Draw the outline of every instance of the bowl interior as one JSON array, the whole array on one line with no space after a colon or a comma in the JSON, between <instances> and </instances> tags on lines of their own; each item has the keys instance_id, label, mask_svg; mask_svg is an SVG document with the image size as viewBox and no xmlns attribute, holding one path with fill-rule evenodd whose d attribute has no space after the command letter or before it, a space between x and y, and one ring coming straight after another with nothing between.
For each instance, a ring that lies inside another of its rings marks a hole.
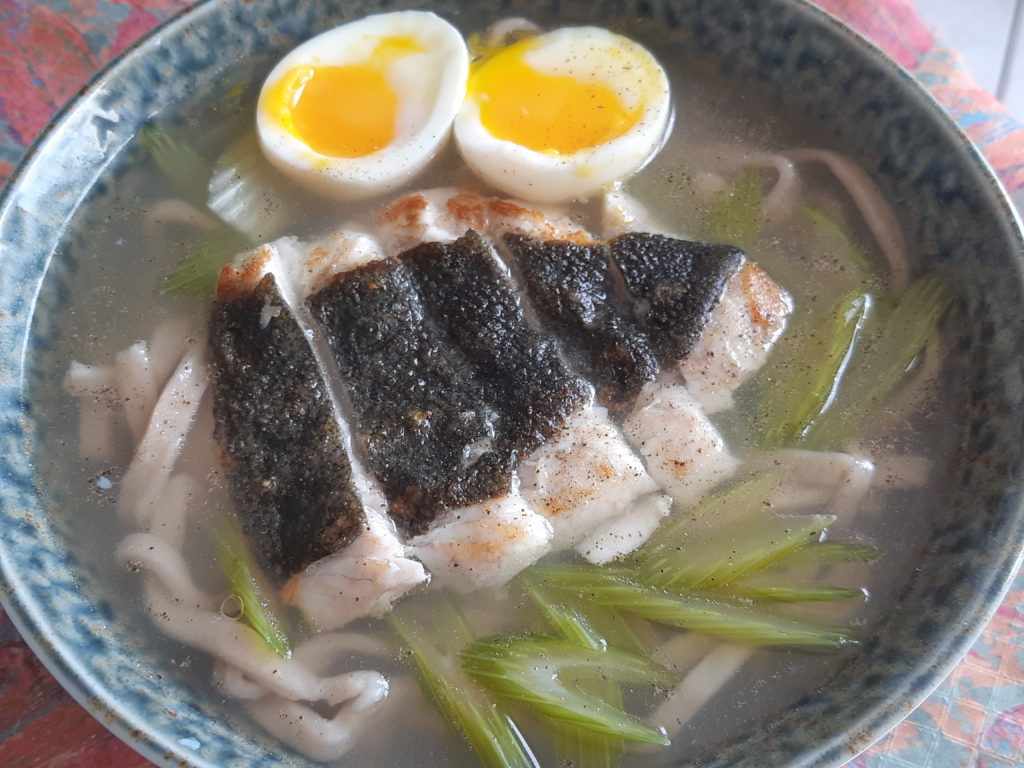
<instances>
[{"instance_id":1,"label":"bowl interior","mask_svg":"<svg viewBox=\"0 0 1024 768\"><path fill-rule=\"evenodd\" d=\"M562 24L594 23L620 30L652 47L681 86L676 121L701 125L703 103L740 98L744 116L722 129L766 145L794 138L843 150L868 170L898 210L919 266L942 269L956 289L955 304L946 325L948 353L944 366L951 412L935 416L930 428L942 438L927 502L894 496L883 531L903 542L886 599L889 617L865 645L839 665L816 659L772 667L801 677L800 693L772 706L769 720L754 715L774 694L736 690L730 724L711 741L695 739L684 761L702 765L838 765L877 738L935 685L987 620L1017 567L1024 528L1020 491L1024 434L1024 317L1024 247L1015 215L974 149L909 77L839 23L797 0L560 2L544 8L516 0L471 4L440 0L432 8L468 32L498 17L519 15ZM133 272L152 276L168 266L141 241L123 240L118 223L136 218L149 193L134 135L154 115L185 129L222 131L224 142L245 116L264 73L294 44L342 21L411 2L305 2L216 0L186 12L113 65L51 127L11 182L0 207L0 309L6 317L0 374L4 541L0 543L4 603L28 639L70 691L130 743L156 762L233 766L272 758L283 764L305 765L303 758L255 734L242 717L226 716L215 694L197 695L190 680L209 671L201 655L154 635L143 615L132 576L107 568L118 529L111 498L91 481L106 468L78 463L70 404L58 385L69 360L100 344L89 333L119 308L109 287ZM149 311L148 287L140 281L140 301L100 346L114 350L128 345ZM908 522L897 519L904 506L927 509ZM652 167L645 178L686 169Z\"/></svg>"}]
</instances>

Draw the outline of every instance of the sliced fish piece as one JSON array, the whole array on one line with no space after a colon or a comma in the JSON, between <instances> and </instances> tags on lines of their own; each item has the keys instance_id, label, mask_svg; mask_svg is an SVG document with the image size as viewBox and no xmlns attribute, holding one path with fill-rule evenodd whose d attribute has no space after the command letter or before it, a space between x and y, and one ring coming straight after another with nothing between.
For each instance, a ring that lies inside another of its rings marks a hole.
<instances>
[{"instance_id":1,"label":"sliced fish piece","mask_svg":"<svg viewBox=\"0 0 1024 768\"><path fill-rule=\"evenodd\" d=\"M319 323L349 395L355 421L355 437L367 459L368 465L383 487L392 518L408 533L422 533L442 511L504 496L511 491L514 454L491 449L499 418L467 359L457 351L427 311L409 271L398 260L377 260L338 274L307 302Z\"/></svg>"},{"instance_id":2,"label":"sliced fish piece","mask_svg":"<svg viewBox=\"0 0 1024 768\"><path fill-rule=\"evenodd\" d=\"M214 402L214 435L223 452L232 500L261 566L280 582L355 540L365 522L363 507L353 485L351 467L343 446L336 418L308 341L281 294L274 276L266 271L269 257L264 253L248 260L240 270L228 265L222 273L210 318L209 344Z\"/></svg>"},{"instance_id":3,"label":"sliced fish piece","mask_svg":"<svg viewBox=\"0 0 1024 768\"><path fill-rule=\"evenodd\" d=\"M427 532L409 540L409 552L423 562L437 582L460 592L469 592L477 589L502 585L551 550L552 526L545 518L533 511L518 492L512 490L504 496L461 508L449 510L435 521Z\"/></svg>"},{"instance_id":4,"label":"sliced fish piece","mask_svg":"<svg viewBox=\"0 0 1024 768\"><path fill-rule=\"evenodd\" d=\"M659 369L650 340L628 313L614 301L614 280L607 246L596 243L580 244L564 241L545 241L515 233L504 235L502 243L517 267L534 308L541 316L545 324L561 337L582 374L594 383L601 403L617 411L628 410L645 384L654 379Z\"/></svg>"},{"instance_id":5,"label":"sliced fish piece","mask_svg":"<svg viewBox=\"0 0 1024 768\"><path fill-rule=\"evenodd\" d=\"M315 629L322 631L340 628L356 618L367 616L381 616L389 612L395 600L417 585L425 583L429 578L421 563L407 556L404 545L397 538L393 522L378 510L368 509L365 523L360 533L349 546L319 560L291 578L284 588L284 600L297 606Z\"/></svg>"},{"instance_id":6,"label":"sliced fish piece","mask_svg":"<svg viewBox=\"0 0 1024 768\"><path fill-rule=\"evenodd\" d=\"M680 508L686 508L696 503L702 495L734 473L739 465L738 459L730 452L723 439L683 384L659 381L649 386L639 402L639 406L625 421L622 430L644 458L648 472L665 492L671 495Z\"/></svg>"},{"instance_id":7,"label":"sliced fish piece","mask_svg":"<svg viewBox=\"0 0 1024 768\"><path fill-rule=\"evenodd\" d=\"M447 242L462 237L470 228L493 241L510 232L547 240L553 239L584 243L592 240L591 236L568 217L557 211L511 200L484 196L471 189L436 188L406 195L387 205L377 216L378 230L387 254L394 255L420 244L430 242Z\"/></svg>"},{"instance_id":8,"label":"sliced fish piece","mask_svg":"<svg viewBox=\"0 0 1024 768\"><path fill-rule=\"evenodd\" d=\"M747 260L743 252L732 246L679 240L661 235L630 233L614 238L610 243L612 257L621 274L627 290L637 303L636 310L642 326L650 337L656 355L663 368L675 366L689 354L701 337L712 312L724 293L726 282Z\"/></svg>"},{"instance_id":9,"label":"sliced fish piece","mask_svg":"<svg viewBox=\"0 0 1024 768\"><path fill-rule=\"evenodd\" d=\"M712 311L702 334L687 356L679 364L679 371L691 393L710 414L727 409L733 406L733 392L765 363L770 352L782 332L793 305L788 293L777 284L755 263L747 262L728 278L721 299Z\"/></svg>"},{"instance_id":10,"label":"sliced fish piece","mask_svg":"<svg viewBox=\"0 0 1024 768\"><path fill-rule=\"evenodd\" d=\"M473 229L453 242L425 243L398 256L412 275L427 308L460 351L468 359L485 390L485 396L500 414L494 444L523 456L562 430L569 418L591 400L593 390L587 382L571 374L562 361L553 338L532 328L525 318L515 288L493 250Z\"/></svg>"},{"instance_id":11,"label":"sliced fish piece","mask_svg":"<svg viewBox=\"0 0 1024 768\"><path fill-rule=\"evenodd\" d=\"M547 519L555 531L551 548L558 550L572 546L608 521L629 514L638 499L658 488L636 454L625 442L620 431L611 422L604 407L589 407L572 418L567 429L529 456L519 468L520 492L530 507Z\"/></svg>"},{"instance_id":12,"label":"sliced fish piece","mask_svg":"<svg viewBox=\"0 0 1024 768\"><path fill-rule=\"evenodd\" d=\"M600 526L576 545L577 552L590 563L603 565L625 556L644 544L671 511L673 499L669 496L661 493L651 493L633 504L628 513L615 518Z\"/></svg>"},{"instance_id":13,"label":"sliced fish piece","mask_svg":"<svg viewBox=\"0 0 1024 768\"><path fill-rule=\"evenodd\" d=\"M794 307L786 291L776 284L757 264L747 261L727 278L721 298L711 311L700 337L688 354L679 363L679 370L691 393L710 414L733 407L733 391L763 366L772 347L783 331L787 317ZM682 237L677 233L670 233L658 227L644 206L625 192L616 190L606 194L602 201L602 233L607 239L631 232L647 232Z\"/></svg>"}]
</instances>

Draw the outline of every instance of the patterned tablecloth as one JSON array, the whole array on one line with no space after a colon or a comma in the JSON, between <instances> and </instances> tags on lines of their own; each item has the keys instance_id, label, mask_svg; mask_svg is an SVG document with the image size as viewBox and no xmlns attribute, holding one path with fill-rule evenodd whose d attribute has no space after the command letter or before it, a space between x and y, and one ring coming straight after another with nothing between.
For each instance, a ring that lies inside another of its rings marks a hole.
<instances>
[{"instance_id":1,"label":"patterned tablecloth","mask_svg":"<svg viewBox=\"0 0 1024 768\"><path fill-rule=\"evenodd\" d=\"M11 172L28 145L53 114L102 65L167 16L189 4L189 0L0 0L0 181ZM1024 576L1022 572L983 635L949 677L914 713L885 738L848 764L847 768L946 767L1011 768L1024 765ZM1024 126L1010 117L996 99L975 84L957 53L939 45L909 0L816 0L817 4L840 17L881 46L935 95L984 153L1020 209L1024 211ZM0 609L0 767L30 766L130 768L149 765L68 697L22 641Z\"/></svg>"}]
</instances>

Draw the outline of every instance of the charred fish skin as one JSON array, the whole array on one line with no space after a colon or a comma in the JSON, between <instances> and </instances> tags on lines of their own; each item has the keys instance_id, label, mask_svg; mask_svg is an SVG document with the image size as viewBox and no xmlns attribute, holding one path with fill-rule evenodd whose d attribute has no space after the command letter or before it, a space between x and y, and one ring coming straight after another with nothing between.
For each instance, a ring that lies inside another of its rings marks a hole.
<instances>
[{"instance_id":1,"label":"charred fish skin","mask_svg":"<svg viewBox=\"0 0 1024 768\"><path fill-rule=\"evenodd\" d=\"M722 296L726 282L746 260L745 253L734 246L695 241L686 241L657 234L627 233L610 241L611 255L623 278L627 291L643 310L637 313L642 325L650 337L659 362L666 368L673 366L688 355L700 338L712 311Z\"/></svg>"},{"instance_id":2,"label":"charred fish skin","mask_svg":"<svg viewBox=\"0 0 1024 768\"><path fill-rule=\"evenodd\" d=\"M504 495L511 489L513 455L490 448L500 420L469 364L430 318L410 272L395 259L383 259L338 274L307 303L322 329L341 376L347 386L355 419L355 435L364 449L369 466L383 486L392 518L409 533L420 533L445 509Z\"/></svg>"},{"instance_id":3,"label":"charred fish skin","mask_svg":"<svg viewBox=\"0 0 1024 768\"><path fill-rule=\"evenodd\" d=\"M574 349L583 374L595 384L600 402L616 412L628 410L646 383L654 379L660 369L650 341L635 322L620 312L613 302L614 284L607 247L600 244L581 244L565 241L543 241L516 234L506 234L503 241L522 274L531 301L546 323Z\"/></svg>"},{"instance_id":4,"label":"charred fish skin","mask_svg":"<svg viewBox=\"0 0 1024 768\"><path fill-rule=\"evenodd\" d=\"M321 375L304 334L282 298L273 276L268 274L249 290L222 277L221 291L211 311L209 341L211 359L215 438L223 451L232 499L261 567L281 582L318 560L351 543L361 531L365 521L363 507L352 484L351 468Z\"/></svg>"},{"instance_id":5,"label":"charred fish skin","mask_svg":"<svg viewBox=\"0 0 1024 768\"><path fill-rule=\"evenodd\" d=\"M590 399L590 387L586 382L571 374L560 358L554 340L531 328L524 315L514 286L502 270L490 247L475 231L471 230L454 242L423 244L405 252L398 257L414 277L426 304L455 344L472 363L492 402L501 404L502 427L495 443L523 457L563 429L569 418Z\"/></svg>"}]
</instances>

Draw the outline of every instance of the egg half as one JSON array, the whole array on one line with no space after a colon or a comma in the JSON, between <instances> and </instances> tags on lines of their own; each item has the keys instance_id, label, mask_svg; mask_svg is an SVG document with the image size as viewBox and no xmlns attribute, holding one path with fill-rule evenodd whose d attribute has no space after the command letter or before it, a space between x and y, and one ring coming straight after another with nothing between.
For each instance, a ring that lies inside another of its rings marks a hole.
<instances>
[{"instance_id":1,"label":"egg half","mask_svg":"<svg viewBox=\"0 0 1024 768\"><path fill-rule=\"evenodd\" d=\"M302 185L321 193L344 199L368 197L393 190L408 181L430 161L447 140L454 117L464 98L470 60L462 35L450 24L430 12L406 11L369 16L324 32L294 49L276 65L263 85L257 109L257 131L263 152L273 165Z\"/></svg>"},{"instance_id":2,"label":"egg half","mask_svg":"<svg viewBox=\"0 0 1024 768\"><path fill-rule=\"evenodd\" d=\"M464 160L475 173L501 191L529 201L548 202L587 198L641 168L660 147L671 119L671 103L668 78L648 50L624 37L596 27L564 28L517 42L484 59L471 73L465 102L455 121L455 138Z\"/></svg>"}]
</instances>

